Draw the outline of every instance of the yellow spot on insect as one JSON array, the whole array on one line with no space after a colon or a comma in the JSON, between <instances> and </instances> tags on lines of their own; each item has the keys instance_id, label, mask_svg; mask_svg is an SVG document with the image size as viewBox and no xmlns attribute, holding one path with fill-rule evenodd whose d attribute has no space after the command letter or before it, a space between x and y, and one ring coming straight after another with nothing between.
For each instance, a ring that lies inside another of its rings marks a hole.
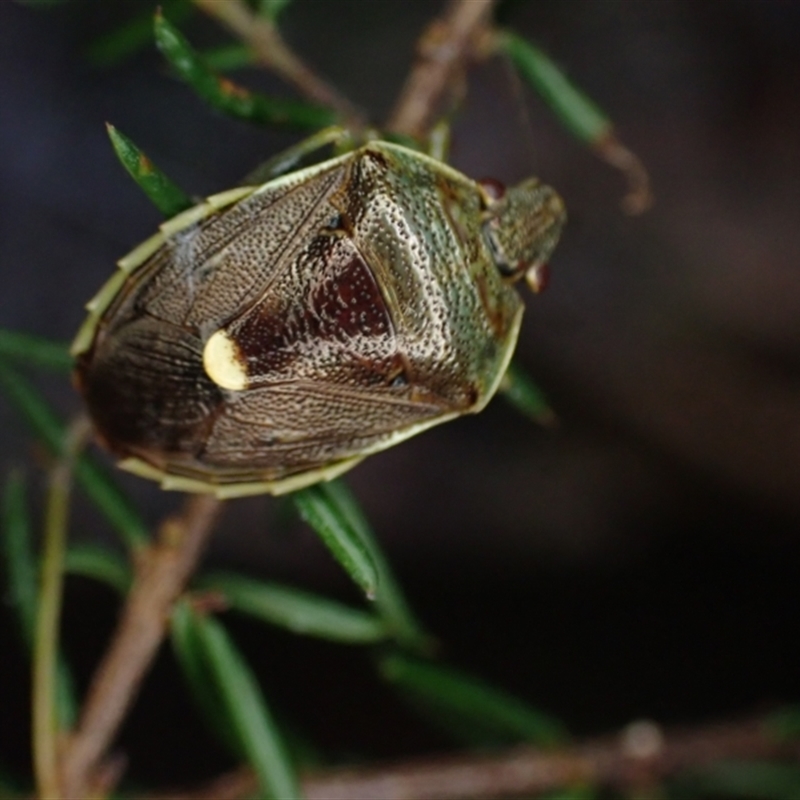
<instances>
[{"instance_id":1,"label":"yellow spot on insect","mask_svg":"<svg viewBox=\"0 0 800 800\"><path fill-rule=\"evenodd\" d=\"M248 384L247 369L240 350L236 342L225 331L220 329L211 336L204 347L203 356L203 365L206 373L213 382L222 388L236 391L240 391L246 388Z\"/></svg>"}]
</instances>

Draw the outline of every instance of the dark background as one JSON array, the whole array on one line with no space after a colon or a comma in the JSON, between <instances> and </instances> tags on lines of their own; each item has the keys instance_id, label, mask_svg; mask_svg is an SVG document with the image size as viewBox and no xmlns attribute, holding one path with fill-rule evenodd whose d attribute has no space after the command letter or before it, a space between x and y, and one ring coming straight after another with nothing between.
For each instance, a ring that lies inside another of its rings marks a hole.
<instances>
[{"instance_id":1,"label":"dark background","mask_svg":"<svg viewBox=\"0 0 800 800\"><path fill-rule=\"evenodd\" d=\"M688 723L753 712L800 699L800 647L797 636L800 545L800 211L800 4L779 0L742 2L541 0L508 4L507 22L542 45L615 120L620 137L640 155L652 174L657 203L643 218L621 214L622 179L567 135L539 101L498 61L476 69L456 128L452 161L466 173L514 182L534 172L560 190L571 219L552 262L553 282L544 296L530 296L518 354L549 395L562 423L554 432L537 428L498 398L482 415L439 427L359 466L348 481L367 510L417 612L442 642L447 661L507 688L560 718L577 734L607 731L639 718ZM90 42L146 3L72 0L50 9L34 9L2 0L0 12L0 326L67 340L82 320L82 306L112 270L114 261L153 230L160 217L119 168L105 136L103 121L114 122L185 188L198 195L226 189L260 161L298 138L222 119L169 76L152 48L115 67L95 68L84 57ZM232 620L232 629L256 666L270 701L295 728L333 756L391 757L451 748L376 681L364 653ZM422 0L295 0L282 25L289 42L378 121L387 114L408 67L415 38L438 4ZM182 783L210 776L230 763L199 726L166 649L121 736L136 781ZM231 504L207 560L356 601L356 593L308 529L284 523L274 500L260 497ZM0 763L23 775L28 759L27 667L8 611L0 619ZM103 587L73 578L66 595L65 646L84 684L114 624L117 602ZM0 467L30 462L31 444L12 410L0 399ZM153 522L180 501L137 479L122 478ZM101 540L109 531L80 499L73 522L76 538ZM63 379L40 383L64 412L77 411L79 401ZM199 19L183 28L200 45L222 41L213 25ZM270 75L246 71L239 78L267 92L290 93ZM33 472L33 505L40 508L41 478Z\"/></svg>"}]
</instances>

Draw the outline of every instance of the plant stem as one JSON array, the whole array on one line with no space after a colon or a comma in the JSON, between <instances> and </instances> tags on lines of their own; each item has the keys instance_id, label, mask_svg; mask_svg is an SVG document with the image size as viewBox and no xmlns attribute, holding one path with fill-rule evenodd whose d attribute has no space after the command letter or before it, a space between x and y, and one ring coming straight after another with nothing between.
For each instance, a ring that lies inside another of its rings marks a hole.
<instances>
[{"instance_id":1,"label":"plant stem","mask_svg":"<svg viewBox=\"0 0 800 800\"><path fill-rule=\"evenodd\" d=\"M589 739L573 746L546 751L528 746L488 755L469 752L449 757L413 761L380 767L334 769L306 776L301 782L304 795L308 800L430 800L485 800L496 797L529 796L576 786L611 787L633 797L650 796L654 785L689 769L701 769L720 761L758 760L800 755L798 743L782 743L769 734L762 719L751 719L733 723L718 723L685 730L663 731L653 723L641 722L630 725L619 735ZM238 800L252 796L257 783L250 769L243 768L222 776L199 791L192 793L158 793L159 800Z\"/></svg>"},{"instance_id":2,"label":"plant stem","mask_svg":"<svg viewBox=\"0 0 800 800\"><path fill-rule=\"evenodd\" d=\"M214 17L251 49L257 62L275 72L297 88L305 97L335 110L340 115L342 124L355 132L364 127L365 121L361 112L345 97L311 70L284 41L276 25L267 17L255 14L243 0L194 0L195 4L210 16Z\"/></svg>"},{"instance_id":3,"label":"plant stem","mask_svg":"<svg viewBox=\"0 0 800 800\"><path fill-rule=\"evenodd\" d=\"M138 555L135 578L114 637L95 674L77 726L67 744L63 761L63 788L66 797L84 797L96 788L96 774L103 772L103 759L153 660L167 629L170 611L196 566L222 507L221 502L209 495L189 496L181 516L168 518L161 524L157 544L143 549Z\"/></svg>"},{"instance_id":4,"label":"plant stem","mask_svg":"<svg viewBox=\"0 0 800 800\"><path fill-rule=\"evenodd\" d=\"M488 25L495 0L451 0L443 16L433 21L419 39L417 49L418 59L407 79L386 127L393 132L421 139L426 137L438 112L443 97L461 84L461 78L468 59L476 53L476 45L481 33Z\"/></svg>"},{"instance_id":5,"label":"plant stem","mask_svg":"<svg viewBox=\"0 0 800 800\"><path fill-rule=\"evenodd\" d=\"M51 470L45 514L44 539L39 593L33 646L32 739L34 767L38 796L43 800L61 797L58 764L58 727L56 693L56 677L60 618L72 472L76 456L89 435L90 427L87 417L80 417L66 431L63 454Z\"/></svg>"},{"instance_id":6,"label":"plant stem","mask_svg":"<svg viewBox=\"0 0 800 800\"><path fill-rule=\"evenodd\" d=\"M615 136L612 131L594 144L593 148L597 155L609 164L622 172L628 184L628 191L622 202L622 207L625 212L631 215L638 215L650 208L654 200L651 188L649 175L644 165L638 156L628 148Z\"/></svg>"}]
</instances>

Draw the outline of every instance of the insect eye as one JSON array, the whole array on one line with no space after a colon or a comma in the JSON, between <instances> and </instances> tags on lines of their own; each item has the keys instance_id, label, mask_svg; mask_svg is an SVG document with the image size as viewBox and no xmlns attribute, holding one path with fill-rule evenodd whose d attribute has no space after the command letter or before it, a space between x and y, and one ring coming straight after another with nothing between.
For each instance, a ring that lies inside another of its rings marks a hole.
<instances>
[{"instance_id":1,"label":"insect eye","mask_svg":"<svg viewBox=\"0 0 800 800\"><path fill-rule=\"evenodd\" d=\"M538 294L545 290L549 284L550 280L550 271L549 266L545 263L540 263L533 266L526 271L526 281L533 292Z\"/></svg>"},{"instance_id":2,"label":"insect eye","mask_svg":"<svg viewBox=\"0 0 800 800\"><path fill-rule=\"evenodd\" d=\"M547 259L557 239L565 218L563 202L553 190L533 178L510 188L500 200L492 201L483 212L483 224L482 229L484 241L500 274L513 281L527 274L528 281L533 291L540 291L546 282L545 274L540 269ZM487 191L481 186L485 197Z\"/></svg>"},{"instance_id":3,"label":"insect eye","mask_svg":"<svg viewBox=\"0 0 800 800\"><path fill-rule=\"evenodd\" d=\"M485 201L487 206L490 206L504 197L506 193L506 186L500 181L493 178L485 178L478 181L478 184L483 191Z\"/></svg>"}]
</instances>

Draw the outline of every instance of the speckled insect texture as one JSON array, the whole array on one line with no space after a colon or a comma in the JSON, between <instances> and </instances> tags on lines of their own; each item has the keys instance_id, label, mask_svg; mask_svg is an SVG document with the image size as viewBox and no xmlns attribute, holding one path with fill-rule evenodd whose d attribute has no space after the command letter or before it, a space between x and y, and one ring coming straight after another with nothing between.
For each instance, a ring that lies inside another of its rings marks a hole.
<instances>
[{"instance_id":1,"label":"speckled insect texture","mask_svg":"<svg viewBox=\"0 0 800 800\"><path fill-rule=\"evenodd\" d=\"M288 491L340 474L364 457L450 418L482 409L496 391L515 347L524 306L513 282L526 273L532 285L556 242L564 219L563 205L554 191L532 179L503 193L493 182L483 186L440 162L397 145L375 141L351 153L255 187L234 190L212 198L163 225L160 232L120 261L120 269L89 306L89 316L72 349L77 358L76 377L102 441L134 472L159 479L166 488L214 492L221 496Z\"/></svg>"}]
</instances>

